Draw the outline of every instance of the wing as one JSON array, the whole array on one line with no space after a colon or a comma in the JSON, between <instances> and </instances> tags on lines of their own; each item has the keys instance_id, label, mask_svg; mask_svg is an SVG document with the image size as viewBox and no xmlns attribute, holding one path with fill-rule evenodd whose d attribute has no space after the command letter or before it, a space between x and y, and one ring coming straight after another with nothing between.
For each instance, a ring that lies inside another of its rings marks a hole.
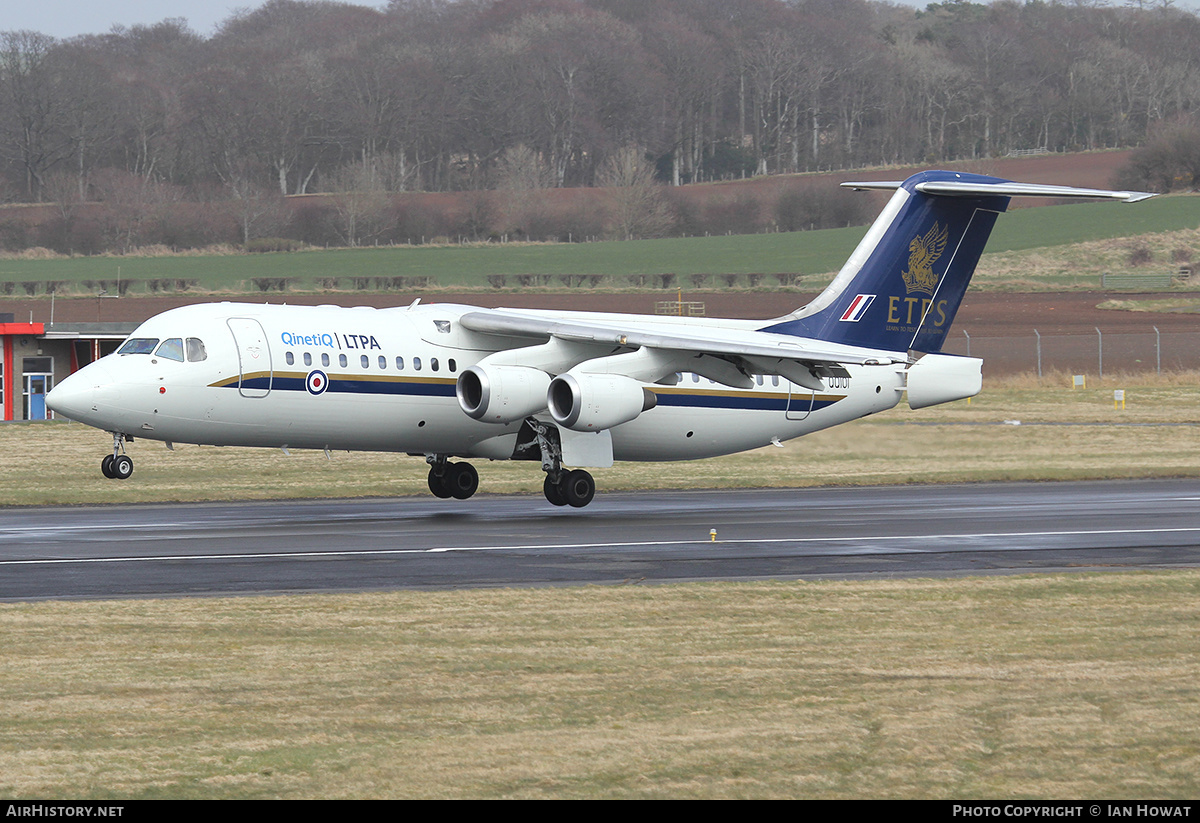
<instances>
[{"instance_id":1,"label":"wing","mask_svg":"<svg viewBox=\"0 0 1200 823\"><path fill-rule=\"evenodd\" d=\"M460 322L464 328L481 333L517 338L528 346L557 341L575 347L576 354L555 360L556 370L588 363L587 370L626 375L645 382L657 382L678 371L691 371L732 387L749 388L752 374L777 374L813 390L824 389L820 377L847 376L845 365L910 363L907 353L862 348L752 329L690 322L670 323L643 316L576 313L564 316L500 309L464 313Z\"/></svg>"}]
</instances>

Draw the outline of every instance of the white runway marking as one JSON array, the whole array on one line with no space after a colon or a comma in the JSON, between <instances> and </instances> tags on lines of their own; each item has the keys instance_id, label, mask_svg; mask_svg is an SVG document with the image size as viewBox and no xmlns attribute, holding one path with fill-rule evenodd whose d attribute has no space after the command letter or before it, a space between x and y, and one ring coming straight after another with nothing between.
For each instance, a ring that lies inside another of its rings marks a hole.
<instances>
[{"instance_id":1,"label":"white runway marking","mask_svg":"<svg viewBox=\"0 0 1200 823\"><path fill-rule=\"evenodd\" d=\"M0 561L0 566L23 566L46 565L221 560L270 560L312 558L365 557L478 552L617 549L695 546L715 548L741 546L831 543L885 543L921 541L980 540L1067 537L1088 537L1200 533L1200 527L1175 528L1073 530L1056 531L902 535L769 538L750 538L710 541L707 534L693 539L597 543L529 544L441 547L414 549L388 549L279 552L252 552L241 554L193 554L67 558L37 558ZM956 549L939 548L935 551L952 551Z\"/></svg>"}]
</instances>

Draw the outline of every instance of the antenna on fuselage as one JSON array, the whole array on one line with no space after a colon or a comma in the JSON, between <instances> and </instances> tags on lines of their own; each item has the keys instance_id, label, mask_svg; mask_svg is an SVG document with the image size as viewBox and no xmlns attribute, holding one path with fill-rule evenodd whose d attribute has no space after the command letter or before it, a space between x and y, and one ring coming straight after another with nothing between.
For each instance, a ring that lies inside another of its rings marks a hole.
<instances>
[{"instance_id":1,"label":"antenna on fuselage","mask_svg":"<svg viewBox=\"0 0 1200 823\"><path fill-rule=\"evenodd\" d=\"M408 310L411 310L418 306L421 300L420 296L412 302L408 308Z\"/></svg>"}]
</instances>

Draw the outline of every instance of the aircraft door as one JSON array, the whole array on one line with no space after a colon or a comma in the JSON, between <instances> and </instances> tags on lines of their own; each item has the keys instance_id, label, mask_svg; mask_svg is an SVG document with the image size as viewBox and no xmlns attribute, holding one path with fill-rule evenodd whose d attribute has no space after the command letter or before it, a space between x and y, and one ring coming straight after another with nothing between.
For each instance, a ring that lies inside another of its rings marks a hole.
<instances>
[{"instance_id":1,"label":"aircraft door","mask_svg":"<svg viewBox=\"0 0 1200 823\"><path fill-rule=\"evenodd\" d=\"M802 420L806 418L812 409L816 392L791 383L786 414L786 418L790 420Z\"/></svg>"},{"instance_id":2,"label":"aircraft door","mask_svg":"<svg viewBox=\"0 0 1200 823\"><path fill-rule=\"evenodd\" d=\"M234 337L239 360L239 392L244 397L266 397L271 389L273 378L273 370L270 351L265 332L257 320L250 318L228 318L227 323Z\"/></svg>"}]
</instances>

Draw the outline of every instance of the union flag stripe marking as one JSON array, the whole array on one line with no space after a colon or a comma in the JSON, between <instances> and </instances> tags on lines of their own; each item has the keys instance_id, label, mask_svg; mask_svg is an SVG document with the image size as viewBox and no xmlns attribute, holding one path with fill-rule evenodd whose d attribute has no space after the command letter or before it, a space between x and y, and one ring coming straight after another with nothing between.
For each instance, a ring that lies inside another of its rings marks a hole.
<instances>
[{"instance_id":1,"label":"union flag stripe marking","mask_svg":"<svg viewBox=\"0 0 1200 823\"><path fill-rule=\"evenodd\" d=\"M852 322L857 322L861 318L875 298L875 294L858 294L851 303L840 319L841 321Z\"/></svg>"}]
</instances>

